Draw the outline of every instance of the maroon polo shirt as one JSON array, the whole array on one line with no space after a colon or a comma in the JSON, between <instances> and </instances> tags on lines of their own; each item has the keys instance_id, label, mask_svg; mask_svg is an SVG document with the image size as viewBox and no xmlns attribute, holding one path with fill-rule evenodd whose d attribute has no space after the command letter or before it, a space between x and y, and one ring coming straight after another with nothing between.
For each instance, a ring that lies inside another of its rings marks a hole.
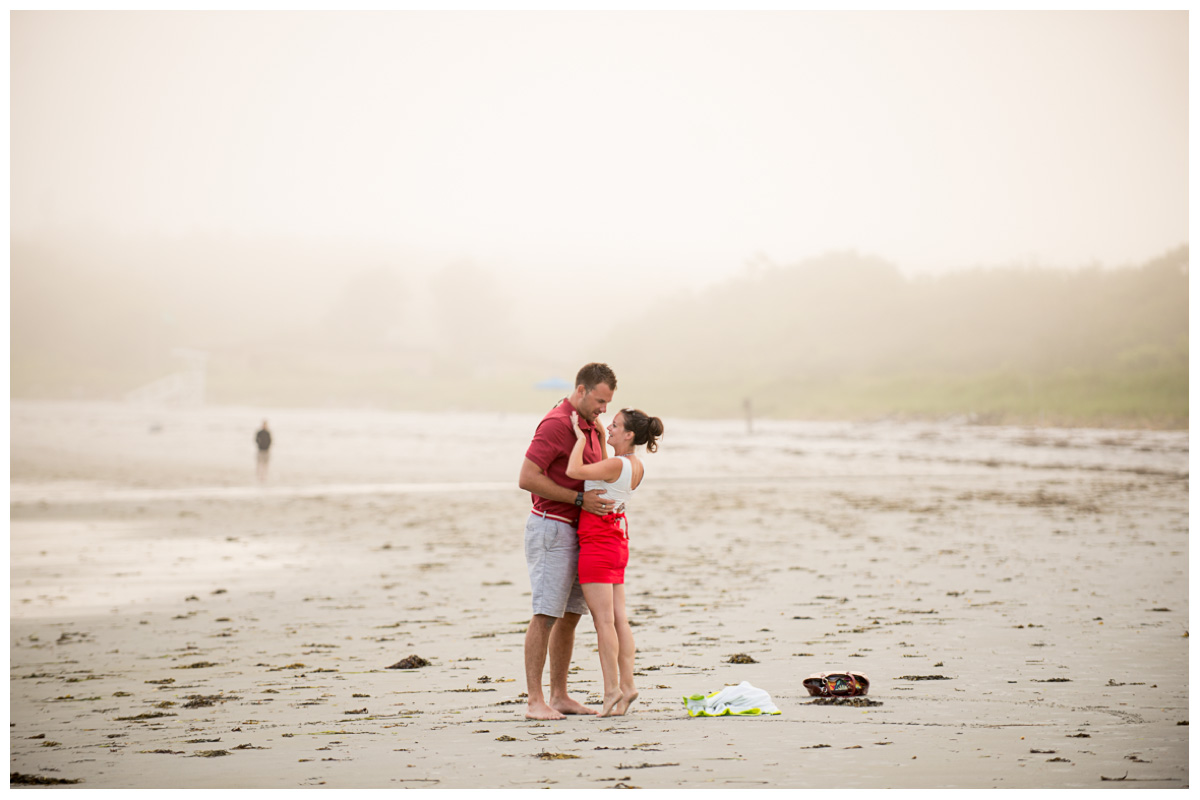
<instances>
[{"instance_id":1,"label":"maroon polo shirt","mask_svg":"<svg viewBox=\"0 0 1200 800\"><path fill-rule=\"evenodd\" d=\"M569 478L566 473L570 454L575 445L576 435L571 420L571 414L575 409L565 398L556 407L546 414L539 424L525 457L540 468L557 484L576 492L583 491L584 481ZM578 519L580 509L572 503L564 503L550 500L531 493L534 511L555 515L574 521ZM594 425L580 416L580 428L584 431L586 440L583 455L583 463L588 464L600 461L599 438Z\"/></svg>"}]
</instances>

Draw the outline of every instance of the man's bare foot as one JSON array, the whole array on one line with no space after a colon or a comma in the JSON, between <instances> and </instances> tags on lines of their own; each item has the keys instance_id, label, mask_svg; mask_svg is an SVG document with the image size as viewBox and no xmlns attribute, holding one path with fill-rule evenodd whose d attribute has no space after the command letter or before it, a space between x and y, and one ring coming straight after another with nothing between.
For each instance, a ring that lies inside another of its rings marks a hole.
<instances>
[{"instance_id":1,"label":"man's bare foot","mask_svg":"<svg viewBox=\"0 0 1200 800\"><path fill-rule=\"evenodd\" d=\"M602 717L607 717L615 715L614 709L617 704L621 700L622 696L619 692L611 695L606 694L603 703L602 709L598 716Z\"/></svg>"},{"instance_id":2,"label":"man's bare foot","mask_svg":"<svg viewBox=\"0 0 1200 800\"><path fill-rule=\"evenodd\" d=\"M566 717L543 701L530 701L525 715L527 719L542 720L561 720Z\"/></svg>"},{"instance_id":3,"label":"man's bare foot","mask_svg":"<svg viewBox=\"0 0 1200 800\"><path fill-rule=\"evenodd\" d=\"M640 694L635 690L630 690L627 692L623 692L614 706L613 711L613 715L624 715L632 704Z\"/></svg>"},{"instance_id":4,"label":"man's bare foot","mask_svg":"<svg viewBox=\"0 0 1200 800\"><path fill-rule=\"evenodd\" d=\"M596 710L580 703L567 696L561 699L556 699L552 698L549 703L551 708L566 715L593 715L598 714Z\"/></svg>"}]
</instances>

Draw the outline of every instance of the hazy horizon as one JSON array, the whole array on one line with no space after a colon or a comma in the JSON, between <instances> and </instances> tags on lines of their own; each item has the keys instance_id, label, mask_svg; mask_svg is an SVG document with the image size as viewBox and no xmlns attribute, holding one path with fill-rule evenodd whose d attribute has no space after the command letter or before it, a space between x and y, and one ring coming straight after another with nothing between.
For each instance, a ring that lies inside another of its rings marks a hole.
<instances>
[{"instance_id":1,"label":"hazy horizon","mask_svg":"<svg viewBox=\"0 0 1200 800\"><path fill-rule=\"evenodd\" d=\"M999 398L995 413L1041 414L1046 408L1062 415L1186 425L1187 307L1171 295L1188 287L1189 32L1187 12L14 12L10 16L10 395L121 397L180 369L179 350L209 352L208 397L435 408L486 378L511 405L548 374L569 377L587 360L609 359L668 408L692 406L687 372L719 364L706 413L735 414L751 395L767 413L951 413ZM1055 367L1032 382L1042 352ZM1017 273L1063 269L1062 278Z\"/></svg>"}]
</instances>

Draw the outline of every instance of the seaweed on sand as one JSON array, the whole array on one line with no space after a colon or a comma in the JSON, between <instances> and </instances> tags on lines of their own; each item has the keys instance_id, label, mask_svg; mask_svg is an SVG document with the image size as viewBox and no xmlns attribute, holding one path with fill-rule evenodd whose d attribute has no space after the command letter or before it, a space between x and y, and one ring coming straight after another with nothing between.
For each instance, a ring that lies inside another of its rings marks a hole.
<instances>
[{"instance_id":1,"label":"seaweed on sand","mask_svg":"<svg viewBox=\"0 0 1200 800\"><path fill-rule=\"evenodd\" d=\"M414 654L386 668L389 669L414 669L428 666L432 663L418 655Z\"/></svg>"},{"instance_id":2,"label":"seaweed on sand","mask_svg":"<svg viewBox=\"0 0 1200 800\"><path fill-rule=\"evenodd\" d=\"M10 773L10 785L52 785L75 784L82 783L83 779L66 779L54 778L37 775L29 775L14 771Z\"/></svg>"}]
</instances>

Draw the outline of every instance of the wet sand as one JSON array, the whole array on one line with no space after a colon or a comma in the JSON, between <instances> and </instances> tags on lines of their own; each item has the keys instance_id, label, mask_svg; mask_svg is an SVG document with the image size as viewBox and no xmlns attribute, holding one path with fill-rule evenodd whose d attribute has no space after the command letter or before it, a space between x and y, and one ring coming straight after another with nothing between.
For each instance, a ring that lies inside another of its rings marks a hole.
<instances>
[{"instance_id":1,"label":"wet sand","mask_svg":"<svg viewBox=\"0 0 1200 800\"><path fill-rule=\"evenodd\" d=\"M1180 788L1188 786L1188 497L1186 433L977 430L966 426L823 426L744 432L734 424L679 424L648 463L647 481L630 512L632 556L626 585L637 642L640 698L626 717L537 722L524 719L522 642L531 612L520 537L530 500L514 484L529 421L507 420L487 442L443 440L410 470L332 463L281 432L270 484L212 480L227 467L221 423L206 422L212 443L202 456L146 445L113 448L136 429L56 440L32 434L61 413L19 407L14 414L10 557L10 770L81 787L731 788L902 787ZM772 717L690 719L681 698L745 680L768 691L783 713ZM815 705L800 683L810 672L861 671L871 679L870 706ZM593 629L581 622L570 685L576 697L599 708L601 684ZM234 451L253 474L250 428ZM477 449L487 454L464 476L463 454ZM427 419L407 433L406 453L429 426ZM388 669L415 654L429 666ZM400 465L403 455L381 448L378 459ZM165 436L185 424L167 419Z\"/></svg>"}]
</instances>

